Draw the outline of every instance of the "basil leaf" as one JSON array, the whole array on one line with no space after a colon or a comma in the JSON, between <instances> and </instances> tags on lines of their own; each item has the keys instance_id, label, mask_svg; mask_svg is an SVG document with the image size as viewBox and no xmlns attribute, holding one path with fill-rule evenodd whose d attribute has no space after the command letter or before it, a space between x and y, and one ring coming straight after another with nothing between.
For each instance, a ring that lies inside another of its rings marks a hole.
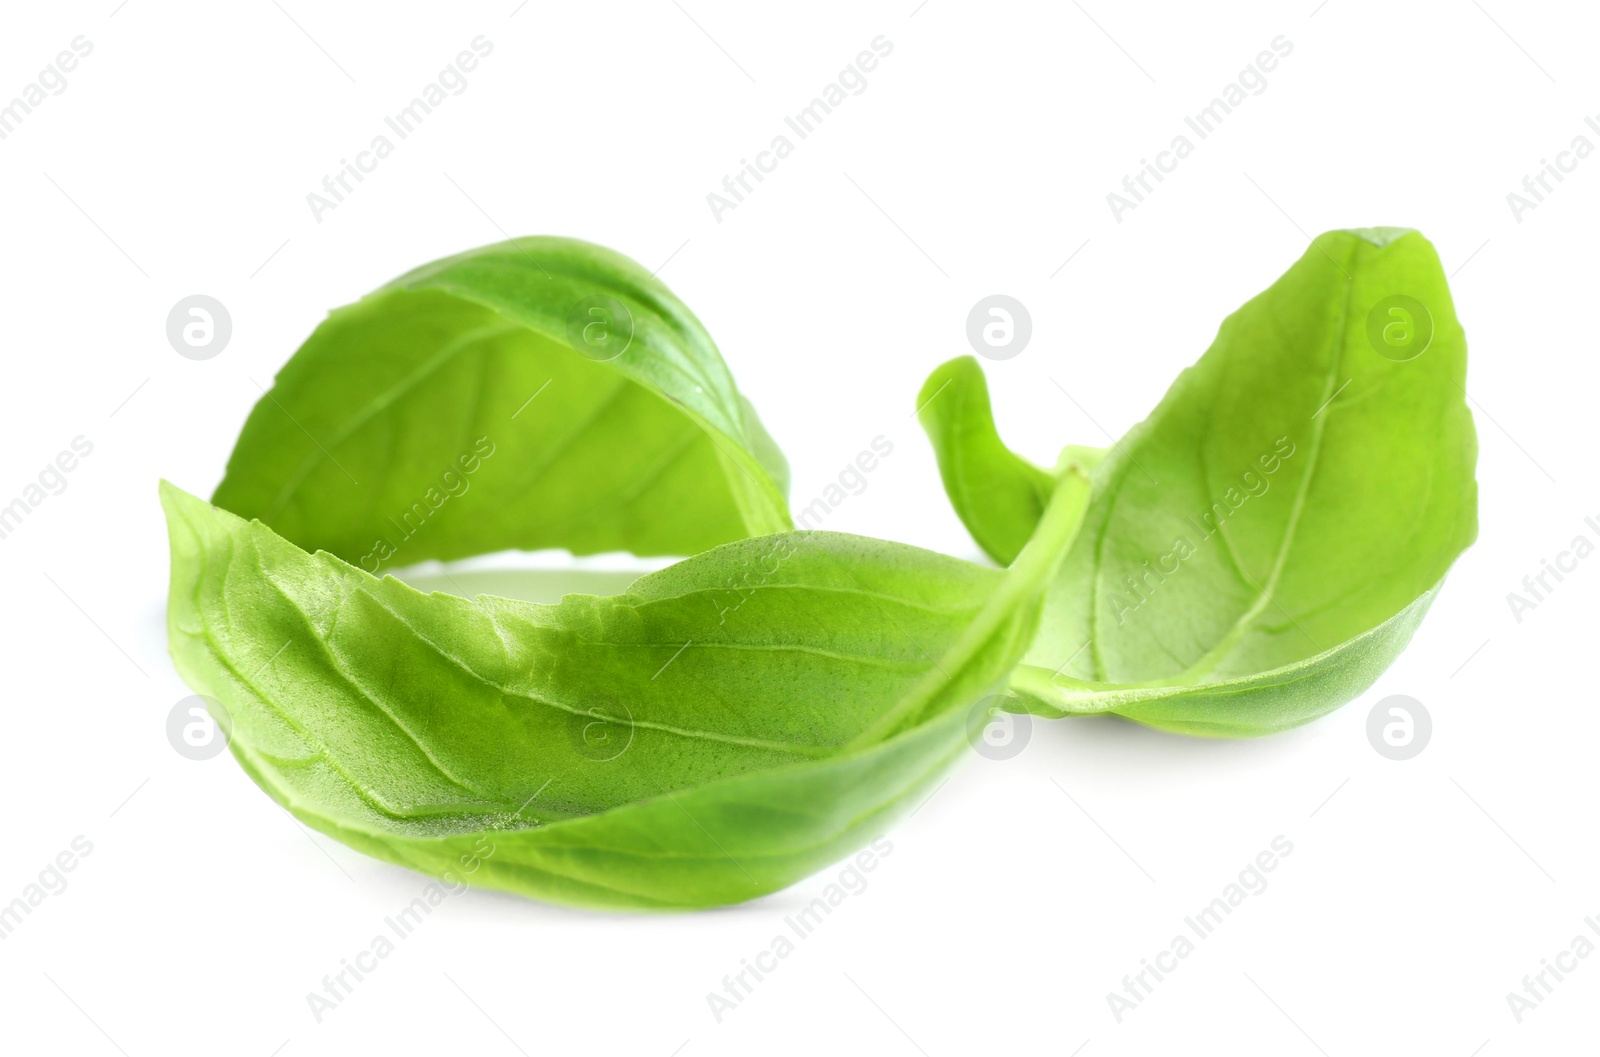
<instances>
[{"instance_id":1,"label":"basil leaf","mask_svg":"<svg viewBox=\"0 0 1600 1057\"><path fill-rule=\"evenodd\" d=\"M371 855L428 872L557 902L614 907L699 907L740 901L781 888L858 848L921 798L968 742L970 704L1001 683L1033 637L1043 592L1088 505L1088 480L1080 477L1058 490L1028 548L1005 574L905 546L834 533L788 533L730 543L642 578L617 598L570 595L555 605L421 593L392 578L378 579L328 553L309 554L257 521L248 522L162 483L173 554L168 633L177 669L197 692L211 696L235 757L260 786L304 822Z\"/></svg>"},{"instance_id":2,"label":"basil leaf","mask_svg":"<svg viewBox=\"0 0 1600 1057\"><path fill-rule=\"evenodd\" d=\"M1046 715L1112 712L1161 729L1213 736L1263 735L1318 718L1365 690L1405 646L1454 560L1477 536L1476 437L1465 399L1466 343L1434 248L1417 232L1378 229L1324 234L1284 276L1226 320L1208 353L1176 381L1154 413L1112 448L1094 474L1095 494L1082 533L1051 588L1037 640L1013 677L1014 707ZM993 506L1014 520L1005 530L1014 539L1035 499L1011 477L1009 498ZM972 502L972 490L946 472L946 486L958 508ZM962 434L930 429L936 446L962 443ZM940 463L960 465L963 456L944 452ZM987 411L967 411L981 426Z\"/></svg>"},{"instance_id":3,"label":"basil leaf","mask_svg":"<svg viewBox=\"0 0 1600 1057\"><path fill-rule=\"evenodd\" d=\"M634 261L600 247L564 238L526 238L474 250L423 266L329 316L288 363L248 418L213 501L240 516L261 519L305 549L323 549L368 569L510 549L564 548L579 554L625 549L641 555L689 555L730 540L788 529L786 466L700 323L678 299Z\"/></svg>"}]
</instances>

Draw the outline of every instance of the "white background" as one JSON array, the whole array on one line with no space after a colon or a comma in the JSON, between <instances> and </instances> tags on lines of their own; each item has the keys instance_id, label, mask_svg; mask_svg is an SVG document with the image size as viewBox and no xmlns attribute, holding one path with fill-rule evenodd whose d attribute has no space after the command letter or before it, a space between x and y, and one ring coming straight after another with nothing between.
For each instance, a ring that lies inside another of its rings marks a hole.
<instances>
[{"instance_id":1,"label":"white background","mask_svg":"<svg viewBox=\"0 0 1600 1057\"><path fill-rule=\"evenodd\" d=\"M1590 560L1518 624L1505 597L1600 515L1594 461L1596 229L1600 160L1587 160L1520 222L1505 197L1600 115L1595 13L1575 3L1355 0L1237 3L896 3L362 4L102 2L8 7L0 37L0 101L9 98L82 33L94 51L0 146L0 287L5 308L0 503L14 498L78 435L95 450L0 548L6 658L0 903L14 898L79 834L94 850L0 947L0 1045L8 1052L244 1055L403 1052L706 1054L861 1052L892 1054L1550 1054L1593 1047L1600 957L1589 958L1518 1025L1505 998L1600 915L1592 771L1600 730L1593 680L1600 559ZM167 744L166 714L188 692L165 657L166 542L155 490L159 476L207 495L250 406L323 314L421 262L512 234L571 234L612 246L655 268L703 320L794 466L793 498L803 506L879 433L896 449L826 525L978 557L946 502L911 410L929 369L966 351L965 316L979 296L1007 292L1030 307L1034 338L1021 357L987 365L1007 440L1045 464L1065 442L1104 444L1142 417L1230 311L1288 267L1322 229L1381 224L1419 227L1440 249L1472 347L1469 389L1480 435L1481 530L1408 650L1363 698L1301 730L1254 742L1191 741L1112 720L1039 722L1016 760L971 759L891 838L894 851L839 910L720 1024L706 1002L837 870L745 907L661 918L583 913L476 890L449 901L319 1025L305 1000L426 883L304 830L258 791L227 756L193 763ZM495 51L345 202L315 221L305 198L480 33ZM1295 848L1255 895L1119 1025L1105 1001L1280 833ZM1105 197L1281 34L1294 52L1144 203L1115 221ZM880 34L894 52L742 205L715 220L705 198ZM194 292L219 297L233 318L232 343L211 361L181 359L164 336L168 309ZM1433 740L1415 760L1391 762L1367 743L1367 712L1388 694L1414 695L1433 715Z\"/></svg>"}]
</instances>

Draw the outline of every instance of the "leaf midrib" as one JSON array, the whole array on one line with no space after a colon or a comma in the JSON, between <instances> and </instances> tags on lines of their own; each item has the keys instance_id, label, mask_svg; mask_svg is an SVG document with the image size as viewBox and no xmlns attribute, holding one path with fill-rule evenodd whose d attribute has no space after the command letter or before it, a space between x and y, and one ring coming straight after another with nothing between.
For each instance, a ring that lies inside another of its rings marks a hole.
<instances>
[{"instance_id":1,"label":"leaf midrib","mask_svg":"<svg viewBox=\"0 0 1600 1057\"><path fill-rule=\"evenodd\" d=\"M1188 684L1201 682L1232 652L1273 600L1289 556L1318 469L1329 416L1324 414L1313 419L1313 430L1307 468L1303 477L1266 582L1258 587L1256 598L1211 650L1182 672L1171 678L1171 682ZM1347 278L1336 329L1334 349L1319 406L1330 398L1343 363L1348 336L1350 303L1354 282L1353 278ZM1226 533L1226 525L1219 527L1219 531Z\"/></svg>"},{"instance_id":2,"label":"leaf midrib","mask_svg":"<svg viewBox=\"0 0 1600 1057\"><path fill-rule=\"evenodd\" d=\"M1195 662L1173 676L1140 684L1181 686L1199 684L1232 652L1260 615L1271 604L1288 558L1319 462L1328 414L1313 418L1313 429L1308 464L1265 585L1257 585L1250 581L1235 559L1233 563L1240 574L1256 591L1255 598L1217 642ZM1094 575L1092 579L1090 618L1091 641L1097 644L1091 651L1098 681L1106 681L1107 673L1102 654L1098 647L1100 583L1104 569L1103 545L1131 463L1131 456L1120 466L1096 540ZM1335 332L1334 350L1325 382L1321 404L1330 397L1343 361L1348 338L1350 303L1355 279L1347 277ZM1218 529L1231 553L1231 545L1223 525Z\"/></svg>"}]
</instances>

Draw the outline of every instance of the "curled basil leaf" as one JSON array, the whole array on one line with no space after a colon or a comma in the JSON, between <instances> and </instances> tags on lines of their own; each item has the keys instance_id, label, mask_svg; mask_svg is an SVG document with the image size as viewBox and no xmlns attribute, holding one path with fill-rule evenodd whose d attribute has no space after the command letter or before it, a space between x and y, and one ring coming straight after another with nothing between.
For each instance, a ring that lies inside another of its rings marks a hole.
<instances>
[{"instance_id":1,"label":"curled basil leaf","mask_svg":"<svg viewBox=\"0 0 1600 1057\"><path fill-rule=\"evenodd\" d=\"M786 465L698 320L666 287L625 256L582 241L546 237L518 239L470 251L418 268L328 317L286 365L248 418L213 501L245 518L259 518L305 549L323 549L369 569L511 549L564 548L579 554L623 550L642 555L687 555L730 540L789 529Z\"/></svg>"},{"instance_id":2,"label":"curled basil leaf","mask_svg":"<svg viewBox=\"0 0 1600 1057\"><path fill-rule=\"evenodd\" d=\"M1037 640L1012 678L1013 708L1048 715L1111 712L1167 730L1214 736L1260 735L1323 716L1366 689L1404 648L1456 557L1476 538L1476 436L1465 398L1466 344L1436 252L1420 234L1394 229L1325 233L1281 279L1225 320L1211 349L1176 381L1155 411L1108 451L1093 475L1094 497L1082 533L1051 587ZM1037 468L1020 469L998 441L976 367L946 365L948 411L925 417L953 503L991 554L1003 560L1038 506ZM996 465L990 476L1007 493L1000 499L974 489L968 479Z\"/></svg>"},{"instance_id":3,"label":"curled basil leaf","mask_svg":"<svg viewBox=\"0 0 1600 1057\"><path fill-rule=\"evenodd\" d=\"M729 543L642 578L619 597L568 596L555 605L421 593L390 577L375 577L329 553L310 554L257 521L247 521L163 483L172 554L168 636L179 672L214 705L236 759L262 788L305 823L368 854L424 871L561 903L622 908L691 908L738 902L781 888L862 846L928 793L989 712L969 706L1002 682L1033 638L1043 591L1080 523L1089 483L1081 477L1057 491L1013 569L1000 572L897 544L826 532L792 532Z\"/></svg>"}]
</instances>

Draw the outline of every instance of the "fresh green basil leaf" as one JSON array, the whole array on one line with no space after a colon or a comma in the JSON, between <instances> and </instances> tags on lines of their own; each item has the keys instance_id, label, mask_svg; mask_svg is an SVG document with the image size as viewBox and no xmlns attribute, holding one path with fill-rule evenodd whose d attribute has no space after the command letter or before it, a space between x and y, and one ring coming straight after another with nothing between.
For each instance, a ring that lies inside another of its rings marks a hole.
<instances>
[{"instance_id":1,"label":"fresh green basil leaf","mask_svg":"<svg viewBox=\"0 0 1600 1057\"><path fill-rule=\"evenodd\" d=\"M1093 476L1095 494L1083 531L1049 593L1038 639L1013 677L1014 707L1047 715L1112 712L1161 729L1213 736L1257 735L1285 729L1324 715L1366 689L1405 646L1451 565L1477 535L1476 434L1465 400L1466 346L1437 254L1420 233L1381 229L1325 234L1278 281L1227 319L1207 354L1179 377L1155 412L1111 449ZM1013 538L1027 510L1015 486L1009 501Z\"/></svg>"},{"instance_id":2,"label":"fresh green basil leaf","mask_svg":"<svg viewBox=\"0 0 1600 1057\"><path fill-rule=\"evenodd\" d=\"M1043 592L1081 520L1090 488L1081 475L1057 490L1029 547L1005 573L892 543L826 532L794 532L732 542L642 578L617 598L570 595L555 605L421 593L392 578L377 578L327 553L309 554L257 521L247 521L162 483L172 549L169 638L178 671L212 704L237 759L262 788L305 823L373 856L442 876L564 903L637 908L699 907L742 901L788 885L864 844L920 799L968 742L973 702L1002 683L1033 637Z\"/></svg>"},{"instance_id":3,"label":"fresh green basil leaf","mask_svg":"<svg viewBox=\"0 0 1600 1057\"><path fill-rule=\"evenodd\" d=\"M322 549L369 569L511 549L564 548L579 554L626 549L640 555L686 555L735 539L789 529L786 465L700 323L676 297L634 261L600 247L567 238L525 238L477 249L421 267L327 317L286 366L249 416L213 501L245 518L259 518L305 549Z\"/></svg>"}]
</instances>

